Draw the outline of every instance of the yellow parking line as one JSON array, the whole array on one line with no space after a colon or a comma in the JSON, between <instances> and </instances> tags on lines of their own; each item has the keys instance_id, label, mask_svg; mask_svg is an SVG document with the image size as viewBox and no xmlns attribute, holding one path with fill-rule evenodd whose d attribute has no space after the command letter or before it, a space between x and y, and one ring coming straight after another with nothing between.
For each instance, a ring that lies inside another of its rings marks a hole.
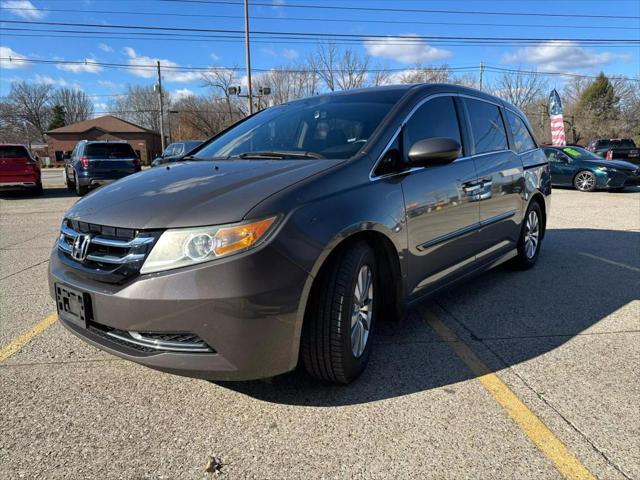
<instances>
[{"instance_id":1,"label":"yellow parking line","mask_svg":"<svg viewBox=\"0 0 640 480\"><path fill-rule=\"evenodd\" d=\"M512 419L546 457L553 462L556 468L564 478L574 480L596 479L568 449L564 443L554 435L552 431L528 408L506 384L481 361L470 348L457 337L433 312L425 310L427 322L436 333L444 340L448 342L457 355L472 371L486 390L500 406L504 408Z\"/></svg>"},{"instance_id":2,"label":"yellow parking line","mask_svg":"<svg viewBox=\"0 0 640 480\"><path fill-rule=\"evenodd\" d=\"M628 269L636 272L640 272L640 268L638 268L619 262L584 252L579 252L580 255L590 258L598 260L613 265Z\"/></svg>"},{"instance_id":3,"label":"yellow parking line","mask_svg":"<svg viewBox=\"0 0 640 480\"><path fill-rule=\"evenodd\" d=\"M54 323L58 317L56 313L49 316L35 325L30 329L0 349L0 362L4 361L15 354L35 337L44 331Z\"/></svg>"}]
</instances>

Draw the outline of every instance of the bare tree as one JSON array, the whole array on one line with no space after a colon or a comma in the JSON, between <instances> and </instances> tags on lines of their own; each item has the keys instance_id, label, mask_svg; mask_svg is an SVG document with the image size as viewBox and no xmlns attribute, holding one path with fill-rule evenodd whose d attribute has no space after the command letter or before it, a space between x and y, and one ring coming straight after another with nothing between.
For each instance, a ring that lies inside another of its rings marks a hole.
<instances>
[{"instance_id":1,"label":"bare tree","mask_svg":"<svg viewBox=\"0 0 640 480\"><path fill-rule=\"evenodd\" d=\"M160 128L159 121L158 98L157 94L154 90L152 85L145 86L137 85L127 85L125 94L117 97L110 103L110 110L119 117L148 129L158 132ZM170 106L170 99L165 91L165 104L168 110Z\"/></svg>"},{"instance_id":2,"label":"bare tree","mask_svg":"<svg viewBox=\"0 0 640 480\"><path fill-rule=\"evenodd\" d=\"M368 72L370 61L369 56L363 56L351 49L340 50L335 43L330 42L328 43L320 44L315 51L309 55L308 62L311 69L329 91L342 90L364 87L368 81Z\"/></svg>"},{"instance_id":3,"label":"bare tree","mask_svg":"<svg viewBox=\"0 0 640 480\"><path fill-rule=\"evenodd\" d=\"M229 87L238 85L239 81L236 76L234 69L213 68L202 74L202 79L204 86L209 87L217 94L223 98L227 106L228 120L232 121L235 113L239 107L236 103L236 97L232 97L229 93Z\"/></svg>"},{"instance_id":4,"label":"bare tree","mask_svg":"<svg viewBox=\"0 0 640 480\"><path fill-rule=\"evenodd\" d=\"M16 122L24 124L26 130L34 130L36 131L40 141L44 141L44 135L48 128L51 116L51 112L49 104L52 89L51 85L36 83L31 83L24 81L12 82L8 100L12 109L12 113L11 117Z\"/></svg>"},{"instance_id":5,"label":"bare tree","mask_svg":"<svg viewBox=\"0 0 640 480\"><path fill-rule=\"evenodd\" d=\"M314 72L309 68L301 65L277 67L254 78L254 86L256 91L260 87L270 87L271 93L267 100L270 104L281 104L293 100L308 97L317 93L318 82L318 78Z\"/></svg>"},{"instance_id":6,"label":"bare tree","mask_svg":"<svg viewBox=\"0 0 640 480\"><path fill-rule=\"evenodd\" d=\"M239 110L235 110L231 119L229 119L226 102L222 97L189 95L178 100L174 103L172 109L177 112L172 119L171 126L173 139L182 139L207 138L216 134L231 124L242 118L243 114Z\"/></svg>"},{"instance_id":7,"label":"bare tree","mask_svg":"<svg viewBox=\"0 0 640 480\"><path fill-rule=\"evenodd\" d=\"M548 82L544 76L537 73L526 73L519 70L515 72L506 72L502 74L492 89L493 94L502 98L522 109L547 96L549 88Z\"/></svg>"},{"instance_id":8,"label":"bare tree","mask_svg":"<svg viewBox=\"0 0 640 480\"><path fill-rule=\"evenodd\" d=\"M94 112L94 107L92 102L84 91L76 88L67 88L63 87L56 90L51 96L50 101L51 105L59 105L63 107L65 114L65 123L70 124L86 120L92 117Z\"/></svg>"},{"instance_id":9,"label":"bare tree","mask_svg":"<svg viewBox=\"0 0 640 480\"><path fill-rule=\"evenodd\" d=\"M451 73L447 65L437 67L431 66L416 65L415 67L397 75L397 83L443 83L451 81Z\"/></svg>"},{"instance_id":10,"label":"bare tree","mask_svg":"<svg viewBox=\"0 0 640 480\"><path fill-rule=\"evenodd\" d=\"M330 42L325 44L320 44L315 51L308 56L308 62L310 67L329 91L335 91L337 87L337 82L336 75L338 67L338 59L339 55L338 48L335 44Z\"/></svg>"},{"instance_id":11,"label":"bare tree","mask_svg":"<svg viewBox=\"0 0 640 480\"><path fill-rule=\"evenodd\" d=\"M369 66L369 56L361 56L356 52L350 49L346 49L342 54L339 61L336 79L338 88L342 90L346 90L364 87L367 81L367 74Z\"/></svg>"}]
</instances>

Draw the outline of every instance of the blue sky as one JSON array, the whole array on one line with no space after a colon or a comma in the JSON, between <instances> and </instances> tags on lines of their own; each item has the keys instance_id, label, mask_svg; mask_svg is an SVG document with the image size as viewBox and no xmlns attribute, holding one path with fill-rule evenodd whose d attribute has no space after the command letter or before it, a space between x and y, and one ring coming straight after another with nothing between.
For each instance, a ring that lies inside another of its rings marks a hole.
<instances>
[{"instance_id":1,"label":"blue sky","mask_svg":"<svg viewBox=\"0 0 640 480\"><path fill-rule=\"evenodd\" d=\"M640 16L640 2L636 0L541 0L521 1L499 0L393 0L254 0L267 5L251 7L251 28L256 31L323 32L364 35L415 35L422 36L612 38L639 39L640 19L581 18L405 12L355 11L297 8L290 5L325 5L385 8L553 14L618 15ZM149 84L154 82L154 73L151 69L129 68L104 68L89 61L129 64L154 64L158 58L165 64L195 67L218 66L244 66L244 47L241 40L206 38L188 41L145 39L125 33L107 34L108 29L90 28L100 32L86 35L104 38L70 38L64 34L49 32L53 37L13 36L34 33L27 31L11 31L6 28L70 29L75 27L15 24L3 23L0 33L0 58L6 56L53 60L89 60L88 65L10 63L0 60L0 95L6 95L13 80L26 79L59 85L79 86L93 96L98 109L104 108L111 95L121 92L124 84ZM417 63L436 65L445 63L453 67L479 65L481 60L487 65L592 74L602 71L637 77L640 69L639 47L608 44L594 47L573 44L489 45L439 44L421 41L409 46L390 39L369 45L355 38L349 46L362 54L369 53L373 64L395 69L409 69ZM0 0L0 20L90 23L94 24L219 29L244 29L241 4L182 3L153 0ZM267 69L277 65L290 65L303 60L314 47L313 40L256 40L252 43L252 62L255 69ZM166 88L175 93L202 92L199 73L183 70L164 73ZM450 25L451 22L492 24L488 25ZM98 13L94 11L134 12L138 14ZM559 86L563 80L557 77L549 81Z\"/></svg>"}]
</instances>

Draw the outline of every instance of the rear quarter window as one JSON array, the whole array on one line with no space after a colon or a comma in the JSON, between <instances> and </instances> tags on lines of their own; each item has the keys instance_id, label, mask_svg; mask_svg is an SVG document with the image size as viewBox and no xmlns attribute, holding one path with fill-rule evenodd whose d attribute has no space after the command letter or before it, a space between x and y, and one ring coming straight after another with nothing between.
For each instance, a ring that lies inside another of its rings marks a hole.
<instances>
[{"instance_id":1,"label":"rear quarter window","mask_svg":"<svg viewBox=\"0 0 640 480\"><path fill-rule=\"evenodd\" d=\"M132 147L128 144L121 144L117 143L109 144L90 144L86 146L85 153L86 156L92 158L132 158L136 156Z\"/></svg>"},{"instance_id":2,"label":"rear quarter window","mask_svg":"<svg viewBox=\"0 0 640 480\"><path fill-rule=\"evenodd\" d=\"M511 131L514 145L513 146L513 150L518 153L522 153L537 148L535 141L529 131L523 120L518 116L510 111L506 110L506 115Z\"/></svg>"},{"instance_id":3,"label":"rear quarter window","mask_svg":"<svg viewBox=\"0 0 640 480\"><path fill-rule=\"evenodd\" d=\"M20 158L29 157L29 154L26 148L22 146L0 146L0 158Z\"/></svg>"}]
</instances>

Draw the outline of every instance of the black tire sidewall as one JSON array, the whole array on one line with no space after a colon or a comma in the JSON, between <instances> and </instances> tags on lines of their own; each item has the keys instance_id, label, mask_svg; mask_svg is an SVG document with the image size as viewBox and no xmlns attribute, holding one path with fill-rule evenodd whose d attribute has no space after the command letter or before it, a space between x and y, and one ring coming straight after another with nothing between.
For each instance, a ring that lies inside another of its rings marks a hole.
<instances>
[{"instance_id":1,"label":"black tire sidewall","mask_svg":"<svg viewBox=\"0 0 640 480\"><path fill-rule=\"evenodd\" d=\"M340 324L341 332L343 364L345 376L348 382L361 374L369 360L380 298L379 287L378 269L373 250L367 244L357 245L356 251L351 253L357 253L357 259L354 270L350 272L351 278L351 283L350 288L343 303L344 307L342 312L344 320ZM371 323L369 329L369 334L365 349L361 356L357 358L353 357L351 341L351 315L353 307L355 288L359 271L366 264L371 270L373 286L373 295Z\"/></svg>"},{"instance_id":2,"label":"black tire sidewall","mask_svg":"<svg viewBox=\"0 0 640 480\"><path fill-rule=\"evenodd\" d=\"M521 233L517 248L518 252L517 263L521 268L526 269L533 267L537 261L539 256L542 243L543 232L542 211L538 201L533 201L527 209L522 225ZM527 257L525 244L526 240L526 223L529 215L532 210L535 210L538 217L539 229L539 237L534 256L531 258Z\"/></svg>"}]
</instances>

